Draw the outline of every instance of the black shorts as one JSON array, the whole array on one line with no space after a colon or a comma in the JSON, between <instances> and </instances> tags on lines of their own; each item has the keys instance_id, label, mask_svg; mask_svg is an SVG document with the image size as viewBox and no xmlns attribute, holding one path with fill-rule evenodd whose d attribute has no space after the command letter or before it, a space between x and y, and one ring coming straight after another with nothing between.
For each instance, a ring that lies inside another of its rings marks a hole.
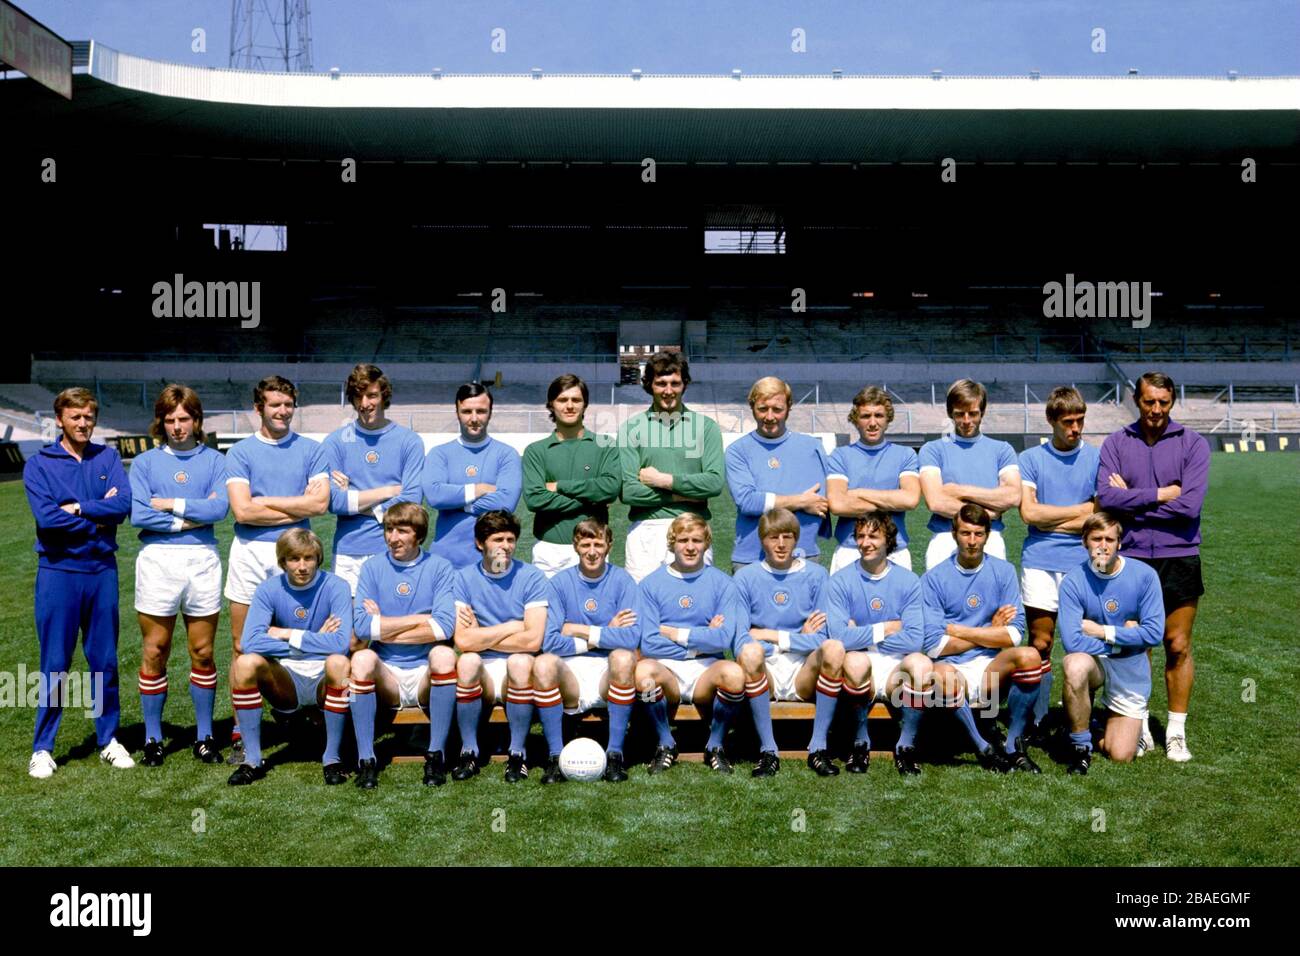
<instances>
[{"instance_id":1,"label":"black shorts","mask_svg":"<svg viewBox=\"0 0 1300 956\"><path fill-rule=\"evenodd\" d=\"M1158 558L1137 558L1155 570L1160 580L1166 613L1205 594L1201 571L1200 555L1187 556Z\"/></svg>"}]
</instances>

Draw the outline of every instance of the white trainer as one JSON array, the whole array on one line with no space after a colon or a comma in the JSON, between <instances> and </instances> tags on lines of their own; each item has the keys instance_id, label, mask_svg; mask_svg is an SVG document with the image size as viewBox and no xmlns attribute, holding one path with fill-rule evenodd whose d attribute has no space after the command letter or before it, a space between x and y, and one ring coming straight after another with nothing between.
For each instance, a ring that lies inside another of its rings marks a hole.
<instances>
[{"instance_id":1,"label":"white trainer","mask_svg":"<svg viewBox=\"0 0 1300 956\"><path fill-rule=\"evenodd\" d=\"M1191 760L1192 756L1187 746L1186 740L1184 736L1180 735L1167 738L1166 744L1166 755L1169 760L1177 762L1187 762Z\"/></svg>"},{"instance_id":2,"label":"white trainer","mask_svg":"<svg viewBox=\"0 0 1300 956\"><path fill-rule=\"evenodd\" d=\"M118 769L128 769L136 766L127 749L114 739L102 749L100 754L101 760Z\"/></svg>"},{"instance_id":3,"label":"white trainer","mask_svg":"<svg viewBox=\"0 0 1300 956\"><path fill-rule=\"evenodd\" d=\"M1154 739L1149 730L1144 730L1139 736L1136 747L1135 758L1139 758L1150 752L1155 751L1155 744Z\"/></svg>"},{"instance_id":4,"label":"white trainer","mask_svg":"<svg viewBox=\"0 0 1300 956\"><path fill-rule=\"evenodd\" d=\"M29 763L28 771L30 776L36 779L48 779L55 773L57 766L50 752L41 750L33 753Z\"/></svg>"}]
</instances>

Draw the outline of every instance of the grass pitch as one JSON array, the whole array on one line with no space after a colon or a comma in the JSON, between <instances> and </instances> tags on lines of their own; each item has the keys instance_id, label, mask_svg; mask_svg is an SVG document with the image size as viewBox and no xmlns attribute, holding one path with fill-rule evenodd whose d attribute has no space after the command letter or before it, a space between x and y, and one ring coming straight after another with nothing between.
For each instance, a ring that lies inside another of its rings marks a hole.
<instances>
[{"instance_id":1,"label":"grass pitch","mask_svg":"<svg viewBox=\"0 0 1300 956\"><path fill-rule=\"evenodd\" d=\"M166 727L179 735L163 768L115 771L99 764L90 722L79 710L66 713L55 752L60 768L50 781L26 777L34 713L22 706L0 707L0 863L7 865L328 865L455 864L752 865L843 864L1056 865L1288 865L1300 857L1293 812L1300 767L1300 672L1293 644L1298 608L1296 528L1300 527L1300 472L1289 454L1231 456L1215 453L1203 527L1206 587L1195 631L1197 678L1188 730L1194 761L1176 766L1159 752L1124 768L1098 759L1086 779L1071 778L1041 754L1042 777L993 777L964 756L906 781L880 760L865 777L816 778L802 763L786 761L775 780L753 781L744 762L729 779L689 763L653 779L638 767L624 786L573 783L542 788L535 774L519 786L506 785L496 764L474 781L429 790L420 785L420 764L390 766L375 792L323 787L318 761L269 747L277 769L251 788L227 787L228 768L201 766L187 754L192 731L183 636L179 628L171 662ZM39 662L33 621L34 531L20 482L0 484L0 671L34 670ZM133 606L134 531L120 530L122 738L135 748L143 741L138 692L139 636ZM228 622L224 612L219 627L218 739L229 731ZM714 509L718 566L729 569L734 511L725 494ZM928 539L924 506L908 520L918 561ZM1166 708L1158 650L1152 715L1162 725ZM1006 534L1011 559L1017 560L1025 529L1013 513ZM328 545L334 521L325 517L314 524ZM232 533L229 519L217 530L225 556ZM627 510L618 507L615 522L621 541ZM532 541L526 530L520 557L528 558Z\"/></svg>"}]
</instances>

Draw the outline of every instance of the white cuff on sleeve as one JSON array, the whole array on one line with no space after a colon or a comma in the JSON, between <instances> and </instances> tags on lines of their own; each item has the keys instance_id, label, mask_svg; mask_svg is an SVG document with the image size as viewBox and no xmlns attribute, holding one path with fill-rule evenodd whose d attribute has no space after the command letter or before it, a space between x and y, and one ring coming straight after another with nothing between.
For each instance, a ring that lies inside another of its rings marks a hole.
<instances>
[{"instance_id":1,"label":"white cuff on sleeve","mask_svg":"<svg viewBox=\"0 0 1300 956\"><path fill-rule=\"evenodd\" d=\"M1023 644L1025 639L1020 630L1016 626L1007 625L1006 629L1013 642L1011 646L1019 646Z\"/></svg>"},{"instance_id":2,"label":"white cuff on sleeve","mask_svg":"<svg viewBox=\"0 0 1300 956\"><path fill-rule=\"evenodd\" d=\"M1104 635L1103 640L1108 644L1114 644L1116 640L1116 628L1112 625L1104 625Z\"/></svg>"},{"instance_id":3,"label":"white cuff on sleeve","mask_svg":"<svg viewBox=\"0 0 1300 956\"><path fill-rule=\"evenodd\" d=\"M686 652L686 659L691 660L695 659L697 655L697 651L693 649L688 649Z\"/></svg>"},{"instance_id":4,"label":"white cuff on sleeve","mask_svg":"<svg viewBox=\"0 0 1300 956\"><path fill-rule=\"evenodd\" d=\"M599 643L601 631L601 626L589 626L587 641L589 647L594 649L599 648Z\"/></svg>"},{"instance_id":5,"label":"white cuff on sleeve","mask_svg":"<svg viewBox=\"0 0 1300 956\"><path fill-rule=\"evenodd\" d=\"M178 515L173 517L170 528L170 532L178 532L182 530L185 522L184 518Z\"/></svg>"},{"instance_id":6,"label":"white cuff on sleeve","mask_svg":"<svg viewBox=\"0 0 1300 956\"><path fill-rule=\"evenodd\" d=\"M791 635L789 631L781 630L777 632L778 634L778 649L782 652L789 652L791 643Z\"/></svg>"},{"instance_id":7,"label":"white cuff on sleeve","mask_svg":"<svg viewBox=\"0 0 1300 956\"><path fill-rule=\"evenodd\" d=\"M377 504L372 510L372 513L377 521L382 525L384 518L384 510L382 506Z\"/></svg>"},{"instance_id":8,"label":"white cuff on sleeve","mask_svg":"<svg viewBox=\"0 0 1300 956\"><path fill-rule=\"evenodd\" d=\"M465 484L464 489L465 505L468 506L475 500L475 484Z\"/></svg>"},{"instance_id":9,"label":"white cuff on sleeve","mask_svg":"<svg viewBox=\"0 0 1300 956\"><path fill-rule=\"evenodd\" d=\"M446 640L447 636L440 624L435 617L430 616L428 620L432 631L436 638L440 640Z\"/></svg>"},{"instance_id":10,"label":"white cuff on sleeve","mask_svg":"<svg viewBox=\"0 0 1300 956\"><path fill-rule=\"evenodd\" d=\"M300 651L305 631L301 629L293 629L288 640L289 646Z\"/></svg>"},{"instance_id":11,"label":"white cuff on sleeve","mask_svg":"<svg viewBox=\"0 0 1300 956\"><path fill-rule=\"evenodd\" d=\"M679 628L676 632L677 635L675 639L676 643L682 646L687 646L689 638L690 628Z\"/></svg>"},{"instance_id":12,"label":"white cuff on sleeve","mask_svg":"<svg viewBox=\"0 0 1300 956\"><path fill-rule=\"evenodd\" d=\"M346 493L346 514L353 515L358 514L360 506L359 504L360 490L348 490Z\"/></svg>"},{"instance_id":13,"label":"white cuff on sleeve","mask_svg":"<svg viewBox=\"0 0 1300 956\"><path fill-rule=\"evenodd\" d=\"M933 659L938 659L942 653L950 639L948 635L943 635L935 648L928 652L928 655Z\"/></svg>"},{"instance_id":14,"label":"white cuff on sleeve","mask_svg":"<svg viewBox=\"0 0 1300 956\"><path fill-rule=\"evenodd\" d=\"M764 502L763 509L765 513L772 510L775 506L776 495L772 491L764 494Z\"/></svg>"},{"instance_id":15,"label":"white cuff on sleeve","mask_svg":"<svg viewBox=\"0 0 1300 956\"><path fill-rule=\"evenodd\" d=\"M372 617L369 637L372 640L378 640L381 635L381 615L377 614Z\"/></svg>"},{"instance_id":16,"label":"white cuff on sleeve","mask_svg":"<svg viewBox=\"0 0 1300 956\"><path fill-rule=\"evenodd\" d=\"M182 498L174 498L173 501L172 513L177 516L183 517L185 513L186 499Z\"/></svg>"},{"instance_id":17,"label":"white cuff on sleeve","mask_svg":"<svg viewBox=\"0 0 1300 956\"><path fill-rule=\"evenodd\" d=\"M588 641L578 637L572 637L575 655L579 655L587 653L589 646Z\"/></svg>"},{"instance_id":18,"label":"white cuff on sleeve","mask_svg":"<svg viewBox=\"0 0 1300 956\"><path fill-rule=\"evenodd\" d=\"M884 622L877 622L872 625L872 642L876 645L880 644L886 637L884 630L885 626Z\"/></svg>"}]
</instances>

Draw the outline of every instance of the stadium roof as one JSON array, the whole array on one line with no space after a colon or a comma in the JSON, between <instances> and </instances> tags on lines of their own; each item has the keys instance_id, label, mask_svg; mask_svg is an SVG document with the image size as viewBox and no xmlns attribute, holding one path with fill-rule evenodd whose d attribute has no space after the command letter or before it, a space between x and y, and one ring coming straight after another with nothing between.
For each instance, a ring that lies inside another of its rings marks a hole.
<instances>
[{"instance_id":1,"label":"stadium roof","mask_svg":"<svg viewBox=\"0 0 1300 956\"><path fill-rule=\"evenodd\" d=\"M934 163L948 155L962 162L1110 162L1239 163L1245 155L1263 163L1300 161L1300 77L926 77L835 75L796 76L515 74L511 75L270 73L198 67L139 58L93 42L77 46L86 69L76 77L70 103L0 83L0 101L15 118L74 131L78 139L97 136L139 153L317 160L341 158L461 163L502 162L638 163L647 156L661 163Z\"/></svg>"}]
</instances>

